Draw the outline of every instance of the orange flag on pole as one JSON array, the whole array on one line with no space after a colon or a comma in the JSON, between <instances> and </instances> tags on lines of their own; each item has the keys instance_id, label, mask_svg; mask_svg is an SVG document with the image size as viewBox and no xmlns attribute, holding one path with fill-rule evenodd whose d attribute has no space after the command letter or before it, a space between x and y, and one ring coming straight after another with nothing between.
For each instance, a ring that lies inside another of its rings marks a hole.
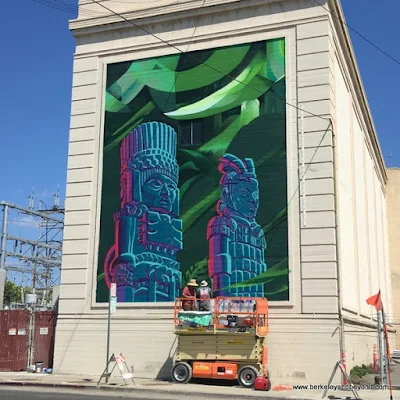
<instances>
[{"instance_id":1,"label":"orange flag on pole","mask_svg":"<svg viewBox=\"0 0 400 400\"><path fill-rule=\"evenodd\" d=\"M381 299L381 294L380 289L379 292L377 294L370 297L366 300L367 304L368 304L375 307L377 311L381 311L383 307Z\"/></svg>"}]
</instances>

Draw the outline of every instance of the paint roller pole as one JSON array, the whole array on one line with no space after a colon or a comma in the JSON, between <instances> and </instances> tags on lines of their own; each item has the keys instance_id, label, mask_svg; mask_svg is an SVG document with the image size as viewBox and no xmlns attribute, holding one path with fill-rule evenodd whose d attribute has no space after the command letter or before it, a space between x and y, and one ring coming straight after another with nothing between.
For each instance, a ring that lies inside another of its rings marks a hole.
<instances>
[{"instance_id":1,"label":"paint roller pole","mask_svg":"<svg viewBox=\"0 0 400 400\"><path fill-rule=\"evenodd\" d=\"M7 204L3 204L3 222L1 238L0 257L0 310L4 309L4 293L6 277L6 270L5 266L6 256L7 232L8 226L8 215L9 207Z\"/></svg>"}]
</instances>

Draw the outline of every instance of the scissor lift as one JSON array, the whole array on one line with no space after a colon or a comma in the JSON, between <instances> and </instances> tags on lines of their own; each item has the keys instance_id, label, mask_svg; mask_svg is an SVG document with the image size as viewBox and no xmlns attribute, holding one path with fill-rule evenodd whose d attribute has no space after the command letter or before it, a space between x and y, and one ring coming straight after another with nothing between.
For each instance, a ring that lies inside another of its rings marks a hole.
<instances>
[{"instance_id":1,"label":"scissor lift","mask_svg":"<svg viewBox=\"0 0 400 400\"><path fill-rule=\"evenodd\" d=\"M172 370L172 379L178 383L187 383L193 378L233 380L237 379L241 386L249 388L254 386L255 379L259 376L265 377L267 381L267 391L271 387L267 366L268 300L264 298L236 297L218 297L212 300L212 311L208 312L194 311L183 311L182 302L189 299L178 298L175 302L174 313L174 332L178 337L178 344L176 360Z\"/></svg>"}]
</instances>

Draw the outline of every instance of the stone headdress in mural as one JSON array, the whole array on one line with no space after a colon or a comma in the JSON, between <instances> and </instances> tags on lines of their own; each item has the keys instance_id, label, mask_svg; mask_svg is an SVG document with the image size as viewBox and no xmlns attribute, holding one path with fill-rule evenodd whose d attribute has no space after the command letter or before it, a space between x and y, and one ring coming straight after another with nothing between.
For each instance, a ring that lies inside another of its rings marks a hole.
<instances>
[{"instance_id":1,"label":"stone headdress in mural","mask_svg":"<svg viewBox=\"0 0 400 400\"><path fill-rule=\"evenodd\" d=\"M120 176L120 209L114 214L115 228L115 243L109 251L105 261L105 274L108 287L112 281L117 284L117 297L119 302L148 302L173 301L179 294L181 277L180 266L176 259L177 252L182 249L182 221L178 219L179 213L178 165L176 159L177 135L173 128L165 124L157 122L151 122L140 125L122 141L120 152L121 167Z\"/></svg>"},{"instance_id":2,"label":"stone headdress in mural","mask_svg":"<svg viewBox=\"0 0 400 400\"><path fill-rule=\"evenodd\" d=\"M260 226L255 220L259 205L259 188L253 160L248 158L242 160L231 154L226 154L220 159L219 170L222 174L220 185L222 190L220 200L217 205L218 216L212 218L208 224L207 233L207 238L209 242L209 258L208 263L209 275L213 281L213 290L220 296L235 296L264 297L263 285L256 285L249 287L227 289L228 287L256 277L266 271L266 265L264 259L264 252L266 248L266 243L263 232Z\"/></svg>"}]
</instances>

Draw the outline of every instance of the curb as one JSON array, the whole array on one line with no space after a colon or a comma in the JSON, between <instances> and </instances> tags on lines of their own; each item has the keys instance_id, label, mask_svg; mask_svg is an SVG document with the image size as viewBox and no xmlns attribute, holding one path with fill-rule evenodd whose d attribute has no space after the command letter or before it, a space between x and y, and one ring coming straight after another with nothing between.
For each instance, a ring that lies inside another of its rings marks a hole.
<instances>
[{"instance_id":1,"label":"curb","mask_svg":"<svg viewBox=\"0 0 400 400\"><path fill-rule=\"evenodd\" d=\"M27 387L58 388L85 389L125 392L140 392L143 394L157 394L161 393L165 396L170 396L175 398L179 398L183 395L186 397L195 397L201 395L207 395L208 398L213 399L226 399L228 398L233 399L238 398L248 400L253 400L258 398L259 396L244 394L233 395L229 393L224 394L220 393L214 393L198 391L185 391L185 392L174 390L161 390L149 388L137 387L127 386L129 387L107 386L103 385L93 386L83 384L65 383L46 383L38 382L16 381L0 381L0 386L22 386ZM294 397L292 395L289 397L279 397L267 396L264 398L271 400L312 400L305 397ZM268 394L272 392L264 392Z\"/></svg>"},{"instance_id":2,"label":"curb","mask_svg":"<svg viewBox=\"0 0 400 400\"><path fill-rule=\"evenodd\" d=\"M85 389L91 388L95 389L98 387L94 386L74 384L65 383L67 384L56 383L48 383L20 381L0 381L0 386L28 386L33 387L31 386L38 387L61 387Z\"/></svg>"}]
</instances>

